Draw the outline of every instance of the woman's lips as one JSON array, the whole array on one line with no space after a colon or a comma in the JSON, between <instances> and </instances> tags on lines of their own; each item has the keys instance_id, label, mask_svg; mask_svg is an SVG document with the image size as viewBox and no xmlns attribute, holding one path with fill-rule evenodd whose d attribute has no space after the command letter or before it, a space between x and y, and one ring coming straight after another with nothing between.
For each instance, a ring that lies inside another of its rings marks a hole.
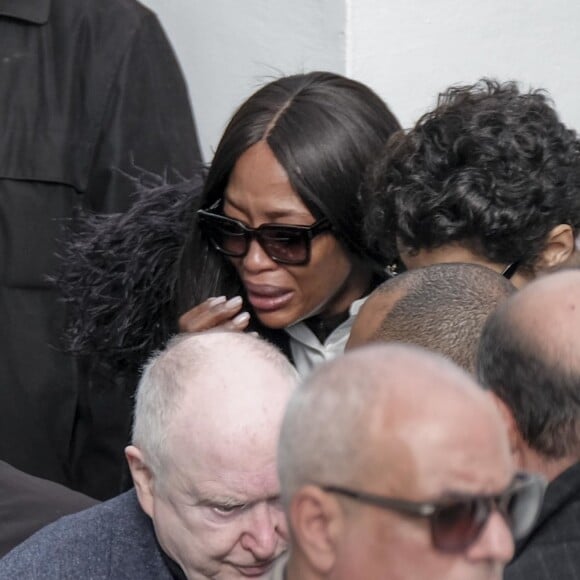
<instances>
[{"instance_id":1,"label":"woman's lips","mask_svg":"<svg viewBox=\"0 0 580 580\"><path fill-rule=\"evenodd\" d=\"M256 311L265 312L275 311L287 305L292 300L293 292L294 291L269 285L261 285L245 283L248 300Z\"/></svg>"}]
</instances>

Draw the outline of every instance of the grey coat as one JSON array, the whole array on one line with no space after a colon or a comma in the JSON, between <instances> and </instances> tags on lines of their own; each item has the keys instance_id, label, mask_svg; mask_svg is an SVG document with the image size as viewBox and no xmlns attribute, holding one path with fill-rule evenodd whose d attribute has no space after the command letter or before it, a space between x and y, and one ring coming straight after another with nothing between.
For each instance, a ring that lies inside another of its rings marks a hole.
<instances>
[{"instance_id":1,"label":"grey coat","mask_svg":"<svg viewBox=\"0 0 580 580\"><path fill-rule=\"evenodd\" d=\"M157 542L151 520L140 508L135 492L132 490L104 503L74 515L65 517L41 530L0 560L0 580L172 580L180 575L175 576L170 569L175 565L164 555Z\"/></svg>"}]
</instances>

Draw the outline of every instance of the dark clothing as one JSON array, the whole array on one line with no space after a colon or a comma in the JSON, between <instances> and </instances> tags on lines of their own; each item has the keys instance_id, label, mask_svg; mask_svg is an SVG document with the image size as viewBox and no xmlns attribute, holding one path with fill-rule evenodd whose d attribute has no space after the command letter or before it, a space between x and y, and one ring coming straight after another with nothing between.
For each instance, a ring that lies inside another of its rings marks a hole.
<instances>
[{"instance_id":1,"label":"dark clothing","mask_svg":"<svg viewBox=\"0 0 580 580\"><path fill-rule=\"evenodd\" d=\"M580 576L580 463L576 463L557 478L548 486L539 518L531 534L517 545L515 557L505 570L504 576L505 580L577 580Z\"/></svg>"},{"instance_id":2,"label":"dark clothing","mask_svg":"<svg viewBox=\"0 0 580 580\"><path fill-rule=\"evenodd\" d=\"M164 347L168 339L178 331L177 322L180 315L196 304L189 287L182 287L184 277L190 275L196 257L183 254L188 238L197 231L195 217L203 189L203 174L178 184L171 184L139 190L132 207L123 215L87 216L77 222L77 230L65 246L58 282L59 289L72 314L68 331L69 349L82 354L86 362L91 362L117 381L119 388L134 392L139 372L153 352ZM252 315L248 331L255 331L278 346L287 356L291 355L288 334L283 330L264 328ZM243 294L237 274L232 271L236 286L228 296ZM212 295L217 282L208 280L206 298ZM246 309L252 311L248 303Z\"/></svg>"},{"instance_id":3,"label":"dark clothing","mask_svg":"<svg viewBox=\"0 0 580 580\"><path fill-rule=\"evenodd\" d=\"M81 513L66 517L40 531L0 560L0 580L77 580L81 579L100 580L171 580L184 578L181 569L164 555L157 541L151 519L141 510L134 490L124 494Z\"/></svg>"},{"instance_id":4,"label":"dark clothing","mask_svg":"<svg viewBox=\"0 0 580 580\"><path fill-rule=\"evenodd\" d=\"M111 460L118 472L125 437L106 442L106 434L129 431L130 395L100 380L81 376L72 358L63 354L59 340L63 330L65 311L47 277L55 273L59 239L81 209L102 212L125 211L130 205L134 184L116 168L131 173L132 163L151 172L190 176L201 160L186 88L174 55L155 15L134 0L0 0L0 229L0 458L27 472L67 484L97 497L108 497L118 491L118 478L111 482Z\"/></svg>"},{"instance_id":5,"label":"dark clothing","mask_svg":"<svg viewBox=\"0 0 580 580\"><path fill-rule=\"evenodd\" d=\"M65 515L80 511L94 505L96 501L88 497L52 482L31 476L15 469L4 462L0 461L0 558L13 548L25 540L39 529Z\"/></svg>"}]
</instances>

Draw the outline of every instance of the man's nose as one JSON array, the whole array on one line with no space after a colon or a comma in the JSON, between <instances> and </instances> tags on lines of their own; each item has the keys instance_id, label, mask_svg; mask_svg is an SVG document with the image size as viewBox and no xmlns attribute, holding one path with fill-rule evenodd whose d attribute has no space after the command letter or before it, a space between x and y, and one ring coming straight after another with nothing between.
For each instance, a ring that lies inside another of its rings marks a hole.
<instances>
[{"instance_id":1,"label":"man's nose","mask_svg":"<svg viewBox=\"0 0 580 580\"><path fill-rule=\"evenodd\" d=\"M255 558L261 560L266 560L279 554L286 545L287 538L288 534L286 521L283 511L280 506L265 502L254 506L251 514L248 514L247 527L242 537L241 542L243 548L252 552Z\"/></svg>"},{"instance_id":2,"label":"man's nose","mask_svg":"<svg viewBox=\"0 0 580 580\"><path fill-rule=\"evenodd\" d=\"M476 542L468 548L468 555L471 560L484 560L493 561L501 564L505 564L511 560L514 554L514 540L505 517L495 509L491 514L485 526Z\"/></svg>"}]
</instances>

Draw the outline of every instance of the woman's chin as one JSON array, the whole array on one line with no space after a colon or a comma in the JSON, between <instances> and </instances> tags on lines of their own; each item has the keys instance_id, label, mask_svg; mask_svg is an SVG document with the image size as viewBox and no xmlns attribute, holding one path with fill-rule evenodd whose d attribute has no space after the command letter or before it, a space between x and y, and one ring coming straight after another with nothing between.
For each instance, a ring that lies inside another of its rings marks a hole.
<instances>
[{"instance_id":1,"label":"woman's chin","mask_svg":"<svg viewBox=\"0 0 580 580\"><path fill-rule=\"evenodd\" d=\"M293 314L286 309L281 309L274 311L255 311L255 315L262 325L272 329L283 329L295 323L300 319L297 315Z\"/></svg>"}]
</instances>

